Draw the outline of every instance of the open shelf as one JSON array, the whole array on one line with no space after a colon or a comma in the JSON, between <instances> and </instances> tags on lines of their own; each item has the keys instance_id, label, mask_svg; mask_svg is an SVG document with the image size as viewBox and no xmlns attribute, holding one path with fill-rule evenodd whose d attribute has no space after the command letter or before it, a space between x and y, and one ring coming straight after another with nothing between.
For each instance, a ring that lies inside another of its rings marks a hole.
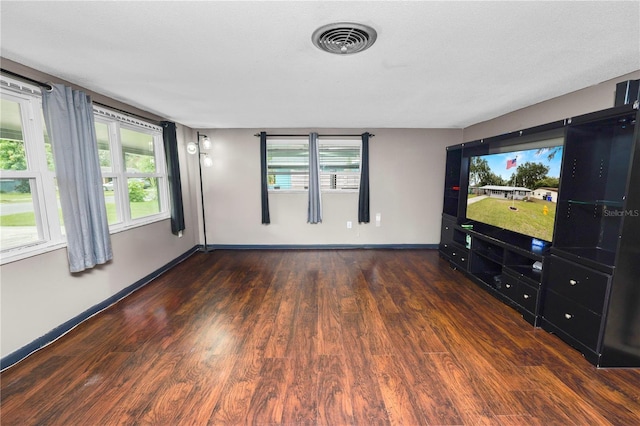
<instances>
[{"instance_id":1,"label":"open shelf","mask_svg":"<svg viewBox=\"0 0 640 426\"><path fill-rule=\"evenodd\" d=\"M473 240L473 253L487 258L488 259L498 263L503 263L504 251L503 247L495 244L490 243L481 239L477 238Z\"/></svg>"}]
</instances>

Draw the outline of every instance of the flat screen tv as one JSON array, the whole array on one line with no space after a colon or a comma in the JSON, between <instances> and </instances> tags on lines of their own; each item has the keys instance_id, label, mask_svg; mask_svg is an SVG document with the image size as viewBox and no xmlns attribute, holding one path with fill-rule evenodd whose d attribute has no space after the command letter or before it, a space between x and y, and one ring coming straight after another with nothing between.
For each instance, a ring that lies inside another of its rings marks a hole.
<instances>
[{"instance_id":1,"label":"flat screen tv","mask_svg":"<svg viewBox=\"0 0 640 426\"><path fill-rule=\"evenodd\" d=\"M555 138L522 145L504 146L491 150L488 154L469 156L469 172L466 213L467 220L484 224L500 229L504 229L531 237L536 241L551 242L553 237L554 222L560 177L563 148L563 138Z\"/></svg>"}]
</instances>

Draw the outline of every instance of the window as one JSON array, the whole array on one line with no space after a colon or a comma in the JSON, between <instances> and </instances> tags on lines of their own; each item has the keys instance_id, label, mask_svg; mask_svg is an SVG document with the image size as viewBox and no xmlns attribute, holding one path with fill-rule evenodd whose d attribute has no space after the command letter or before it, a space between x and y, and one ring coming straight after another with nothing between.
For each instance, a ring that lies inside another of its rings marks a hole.
<instances>
[{"instance_id":1,"label":"window","mask_svg":"<svg viewBox=\"0 0 640 426\"><path fill-rule=\"evenodd\" d=\"M309 174L309 148L308 141L290 141L275 140L267 142L267 164L268 186L269 190L308 190ZM320 185L322 191L346 191L359 189L360 175L361 145L360 141L353 141L319 140Z\"/></svg>"},{"instance_id":2,"label":"window","mask_svg":"<svg viewBox=\"0 0 640 426\"><path fill-rule=\"evenodd\" d=\"M103 180L103 187L110 228L116 230L169 217L168 200L168 188L162 138L162 131L160 127L128 118L100 108L94 108L96 115L95 125Z\"/></svg>"},{"instance_id":3,"label":"window","mask_svg":"<svg viewBox=\"0 0 640 426\"><path fill-rule=\"evenodd\" d=\"M360 175L361 143L344 141L339 142L335 141L330 141L324 142L320 141L319 146L320 182L322 190L359 190Z\"/></svg>"},{"instance_id":4,"label":"window","mask_svg":"<svg viewBox=\"0 0 640 426\"><path fill-rule=\"evenodd\" d=\"M16 82L3 77L0 95L0 249L3 259L20 250L32 250L59 245L64 242L64 238L59 207L51 147L46 134L42 113L42 106L38 88Z\"/></svg>"},{"instance_id":5,"label":"window","mask_svg":"<svg viewBox=\"0 0 640 426\"><path fill-rule=\"evenodd\" d=\"M268 188L271 190L304 190L308 188L309 176L308 166L309 162L308 146L308 142L289 142L267 141L267 166Z\"/></svg>"},{"instance_id":6,"label":"window","mask_svg":"<svg viewBox=\"0 0 640 426\"><path fill-rule=\"evenodd\" d=\"M66 242L58 194L52 150L43 120L40 88L3 76L0 80L0 256L1 262L13 260L63 246ZM103 180L103 187L110 229L114 232L169 217L168 188L161 128L157 126L94 106L95 125Z\"/></svg>"}]
</instances>

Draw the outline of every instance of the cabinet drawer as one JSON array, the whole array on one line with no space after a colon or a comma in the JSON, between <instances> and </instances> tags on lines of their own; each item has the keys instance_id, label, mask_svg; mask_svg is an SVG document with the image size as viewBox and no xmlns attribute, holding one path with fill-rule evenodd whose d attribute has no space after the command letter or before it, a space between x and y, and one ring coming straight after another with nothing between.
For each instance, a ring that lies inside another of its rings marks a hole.
<instances>
[{"instance_id":1,"label":"cabinet drawer","mask_svg":"<svg viewBox=\"0 0 640 426\"><path fill-rule=\"evenodd\" d=\"M547 283L549 289L570 299L578 303L599 314L603 313L603 308L609 282L610 276L602 273L565 260L555 256L551 256L548 268L549 272Z\"/></svg>"},{"instance_id":2,"label":"cabinet drawer","mask_svg":"<svg viewBox=\"0 0 640 426\"><path fill-rule=\"evenodd\" d=\"M510 299L516 301L519 290L519 280L515 277L508 274L503 273L501 277L502 278L501 285L498 289L499 291Z\"/></svg>"},{"instance_id":3,"label":"cabinet drawer","mask_svg":"<svg viewBox=\"0 0 640 426\"><path fill-rule=\"evenodd\" d=\"M466 270L468 267L468 251L466 250L457 250L452 253L451 262L453 263L462 269Z\"/></svg>"},{"instance_id":4,"label":"cabinet drawer","mask_svg":"<svg viewBox=\"0 0 640 426\"><path fill-rule=\"evenodd\" d=\"M440 251L447 256L452 263L461 268L466 270L468 263L468 250L460 248L458 246L450 244L440 244Z\"/></svg>"},{"instance_id":5,"label":"cabinet drawer","mask_svg":"<svg viewBox=\"0 0 640 426\"><path fill-rule=\"evenodd\" d=\"M502 282L501 287L497 289L503 294L530 312L535 314L537 305L538 293L538 289L526 284L522 280L507 273L502 273Z\"/></svg>"},{"instance_id":6,"label":"cabinet drawer","mask_svg":"<svg viewBox=\"0 0 640 426\"><path fill-rule=\"evenodd\" d=\"M453 236L454 222L452 222L448 220L443 220L442 222L441 233L441 243L449 243L453 240Z\"/></svg>"},{"instance_id":7,"label":"cabinet drawer","mask_svg":"<svg viewBox=\"0 0 640 426\"><path fill-rule=\"evenodd\" d=\"M521 305L527 310L532 313L536 313L537 302L538 298L538 289L530 286L521 282L520 283L517 297L514 301Z\"/></svg>"},{"instance_id":8,"label":"cabinet drawer","mask_svg":"<svg viewBox=\"0 0 640 426\"><path fill-rule=\"evenodd\" d=\"M548 321L566 333L593 350L597 351L601 321L601 316L592 312L580 305L564 297L553 292L549 292L545 298L543 317Z\"/></svg>"}]
</instances>

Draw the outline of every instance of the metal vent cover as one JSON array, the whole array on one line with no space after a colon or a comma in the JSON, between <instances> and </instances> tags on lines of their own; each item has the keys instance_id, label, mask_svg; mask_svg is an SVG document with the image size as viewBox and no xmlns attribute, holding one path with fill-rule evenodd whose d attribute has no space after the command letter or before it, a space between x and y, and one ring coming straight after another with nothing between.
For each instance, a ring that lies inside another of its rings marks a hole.
<instances>
[{"instance_id":1,"label":"metal vent cover","mask_svg":"<svg viewBox=\"0 0 640 426\"><path fill-rule=\"evenodd\" d=\"M324 51L331 53L343 55L357 53L366 50L376 42L377 34L373 28L362 24L346 22L341 23L334 23L322 26L313 32L312 39L315 46Z\"/></svg>"}]
</instances>

